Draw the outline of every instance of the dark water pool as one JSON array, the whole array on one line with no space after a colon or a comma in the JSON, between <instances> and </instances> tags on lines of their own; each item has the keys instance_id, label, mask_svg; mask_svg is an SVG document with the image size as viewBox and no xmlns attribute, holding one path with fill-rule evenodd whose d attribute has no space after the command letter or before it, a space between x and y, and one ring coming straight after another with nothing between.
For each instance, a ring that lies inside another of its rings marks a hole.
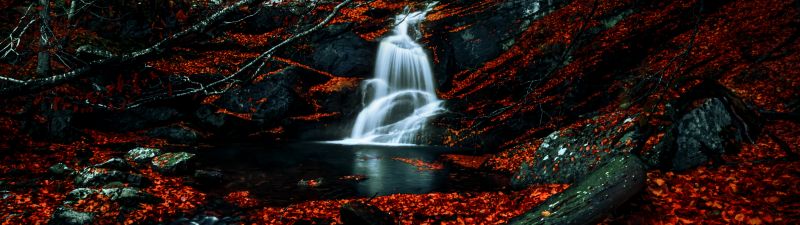
<instances>
[{"instance_id":1,"label":"dark water pool","mask_svg":"<svg viewBox=\"0 0 800 225\"><path fill-rule=\"evenodd\" d=\"M271 204L282 205L305 200L331 199L378 196L399 193L416 193L470 191L487 191L504 189L509 177L496 174L454 167L442 162L441 155L447 153L462 153L456 149L437 147L405 146L401 147L366 146L354 146L320 143L299 143L280 146L230 146L198 151L198 168L218 170L224 174L224 180L220 184L200 186L210 192L227 193L233 191L245 190ZM419 160L429 163L440 163L443 167L435 169L426 169L397 159ZM321 181L318 186L312 187L302 184L302 180L310 180ZM346 179L345 176L364 176L365 180Z\"/></svg>"}]
</instances>

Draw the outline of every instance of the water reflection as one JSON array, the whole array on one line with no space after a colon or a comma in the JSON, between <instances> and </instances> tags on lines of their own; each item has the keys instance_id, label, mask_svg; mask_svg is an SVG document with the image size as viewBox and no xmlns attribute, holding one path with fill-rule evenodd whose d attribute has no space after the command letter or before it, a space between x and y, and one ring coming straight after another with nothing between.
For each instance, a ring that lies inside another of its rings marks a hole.
<instances>
[{"instance_id":1,"label":"water reflection","mask_svg":"<svg viewBox=\"0 0 800 225\"><path fill-rule=\"evenodd\" d=\"M415 154L416 151L401 153L388 154L378 149L370 147L355 150L352 174L356 174L365 175L368 179L357 184L357 192L363 195L384 195L394 193L426 193L434 190L434 181L437 177L446 175L443 171L421 170L414 166L394 159L400 157L418 159L431 162L436 159L429 154Z\"/></svg>"},{"instance_id":2,"label":"water reflection","mask_svg":"<svg viewBox=\"0 0 800 225\"><path fill-rule=\"evenodd\" d=\"M218 192L223 196L229 192L245 190L271 203L280 205L298 201L318 199L337 199L355 197L366 197L399 193L419 193L442 192L457 190L477 190L492 189L498 187L495 182L487 182L486 178L452 170L447 167L435 170L419 169L415 166L395 159L419 160L430 163L436 162L440 154L457 150L438 147L407 146L401 147L371 146L348 146L327 144L306 143L275 147L253 146L229 146L196 152L198 159L198 168L220 170L225 176L225 180L221 183L206 187L207 192ZM301 180L323 180L322 184L314 187L303 187L297 183ZM344 176L363 175L367 179L358 181L342 179ZM460 178L455 182L449 181L455 177ZM462 180L466 177L473 180Z\"/></svg>"}]
</instances>

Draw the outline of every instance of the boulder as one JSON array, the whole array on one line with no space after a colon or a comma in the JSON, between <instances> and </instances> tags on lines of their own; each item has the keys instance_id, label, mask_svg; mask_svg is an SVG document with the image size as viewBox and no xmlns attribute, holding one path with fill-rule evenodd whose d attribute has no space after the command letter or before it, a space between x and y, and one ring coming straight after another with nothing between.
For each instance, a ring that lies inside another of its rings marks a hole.
<instances>
[{"instance_id":1,"label":"boulder","mask_svg":"<svg viewBox=\"0 0 800 225\"><path fill-rule=\"evenodd\" d=\"M312 67L320 70L325 71L340 77L367 77L372 73L376 47L352 32L346 32L334 37L317 42L312 53Z\"/></svg>"},{"instance_id":2,"label":"boulder","mask_svg":"<svg viewBox=\"0 0 800 225\"><path fill-rule=\"evenodd\" d=\"M139 175L125 173L117 170L111 170L102 168L88 167L76 173L75 181L75 185L79 187L100 186L105 185L112 182L125 182L131 185L135 186L139 186L144 185L146 179Z\"/></svg>"},{"instance_id":3,"label":"boulder","mask_svg":"<svg viewBox=\"0 0 800 225\"><path fill-rule=\"evenodd\" d=\"M61 176L67 175L73 172L73 170L63 163L58 163L48 168L48 172L54 175Z\"/></svg>"},{"instance_id":4,"label":"boulder","mask_svg":"<svg viewBox=\"0 0 800 225\"><path fill-rule=\"evenodd\" d=\"M195 155L195 154L183 152L177 152L173 153L166 153L158 156L152 159L152 167L157 171L162 173L171 174L188 171L190 165L190 161Z\"/></svg>"},{"instance_id":5,"label":"boulder","mask_svg":"<svg viewBox=\"0 0 800 225\"><path fill-rule=\"evenodd\" d=\"M120 158L112 158L104 162L95 165L92 167L123 171L128 171L132 170L132 166L129 164L124 160Z\"/></svg>"},{"instance_id":6,"label":"boulder","mask_svg":"<svg viewBox=\"0 0 800 225\"><path fill-rule=\"evenodd\" d=\"M575 129L567 128L552 133L546 137L535 152L532 162L523 162L518 171L512 178L512 188L524 188L531 184L554 183L572 183L581 179L599 165L605 163L614 156L628 154L632 152L638 144L635 127L636 116L632 116L623 120L606 122L596 118L596 122Z\"/></svg>"},{"instance_id":7,"label":"boulder","mask_svg":"<svg viewBox=\"0 0 800 225\"><path fill-rule=\"evenodd\" d=\"M94 214L92 213L75 211L67 207L62 206L57 209L53 213L49 222L49 224L68 225L76 225L91 224L94 218Z\"/></svg>"},{"instance_id":8,"label":"boulder","mask_svg":"<svg viewBox=\"0 0 800 225\"><path fill-rule=\"evenodd\" d=\"M740 138L735 136L737 132L730 132L733 128L731 117L724 103L718 99L713 98L705 100L703 104L683 116L677 123L677 134L675 148L675 154L672 160L672 169L680 171L692 168L703 164L711 158L719 158L726 150L726 146L727 140Z\"/></svg>"},{"instance_id":9,"label":"boulder","mask_svg":"<svg viewBox=\"0 0 800 225\"><path fill-rule=\"evenodd\" d=\"M137 188L127 187L122 187L120 188L104 188L99 191L100 194L107 196L111 200L122 204L129 205L137 205L140 203L154 203L159 201L159 198L148 193L144 192Z\"/></svg>"},{"instance_id":10,"label":"boulder","mask_svg":"<svg viewBox=\"0 0 800 225\"><path fill-rule=\"evenodd\" d=\"M71 191L67 194L66 199L68 201L75 201L84 199L94 194L98 193L98 190L90 188L78 188Z\"/></svg>"},{"instance_id":11,"label":"boulder","mask_svg":"<svg viewBox=\"0 0 800 225\"><path fill-rule=\"evenodd\" d=\"M118 202L122 204L132 206L137 205L140 203L154 203L159 201L159 198L137 188L131 187L117 187L115 188L102 188L98 189L90 188L78 188L71 191L67 194L65 204L70 204L80 200L85 199L95 194L100 194L107 197L112 201Z\"/></svg>"},{"instance_id":12,"label":"boulder","mask_svg":"<svg viewBox=\"0 0 800 225\"><path fill-rule=\"evenodd\" d=\"M202 129L207 129L224 138L237 138L281 123L296 104L299 98L294 90L296 80L292 70L284 70L284 72L271 75L254 84L250 84L242 88L229 91L223 94L210 104L200 106L194 113Z\"/></svg>"},{"instance_id":13,"label":"boulder","mask_svg":"<svg viewBox=\"0 0 800 225\"><path fill-rule=\"evenodd\" d=\"M132 161L138 163L144 163L148 162L153 158L156 156L161 154L161 153L160 149L152 148L148 148L138 147L131 150L126 153L125 157L128 161Z\"/></svg>"},{"instance_id":14,"label":"boulder","mask_svg":"<svg viewBox=\"0 0 800 225\"><path fill-rule=\"evenodd\" d=\"M196 143L201 136L198 131L188 128L180 126L168 126L164 127L160 127L152 129L147 132L147 135L158 138L163 138L171 143L186 144Z\"/></svg>"},{"instance_id":15,"label":"boulder","mask_svg":"<svg viewBox=\"0 0 800 225\"><path fill-rule=\"evenodd\" d=\"M446 18L438 21L432 21L426 32L439 32L433 36L432 44L438 47L435 49L439 62L435 67L435 72L438 76L440 84L447 74L453 74L463 70L477 68L486 62L497 57L514 45L518 36L530 25L531 21L548 13L564 4L563 0L544 1L534 0L522 0L518 1L510 1L494 5L492 10L486 10L482 13L461 17ZM449 31L459 27L464 27L454 32Z\"/></svg>"}]
</instances>

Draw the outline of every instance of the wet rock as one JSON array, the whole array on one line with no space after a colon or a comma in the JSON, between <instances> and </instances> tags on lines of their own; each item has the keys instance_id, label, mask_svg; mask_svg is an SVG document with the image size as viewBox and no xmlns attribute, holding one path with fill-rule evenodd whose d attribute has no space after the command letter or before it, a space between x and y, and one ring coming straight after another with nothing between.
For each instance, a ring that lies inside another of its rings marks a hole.
<instances>
[{"instance_id":1,"label":"wet rock","mask_svg":"<svg viewBox=\"0 0 800 225\"><path fill-rule=\"evenodd\" d=\"M99 192L95 189L89 188L78 188L71 191L67 194L66 199L68 201L75 201L79 200L84 199Z\"/></svg>"},{"instance_id":2,"label":"wet rock","mask_svg":"<svg viewBox=\"0 0 800 225\"><path fill-rule=\"evenodd\" d=\"M132 206L141 203L155 203L159 201L159 198L148 193L144 192L137 188L131 187L117 187L115 188L102 188L98 189L92 188L78 188L71 191L67 194L65 203L70 204L82 199L85 199L95 194L100 194L109 198L109 200L123 204Z\"/></svg>"},{"instance_id":3,"label":"wet rock","mask_svg":"<svg viewBox=\"0 0 800 225\"><path fill-rule=\"evenodd\" d=\"M125 156L126 159L137 163L146 163L156 156L161 154L161 153L160 149L150 148L137 147L127 152Z\"/></svg>"},{"instance_id":4,"label":"wet rock","mask_svg":"<svg viewBox=\"0 0 800 225\"><path fill-rule=\"evenodd\" d=\"M48 168L48 172L54 175L60 176L64 176L69 174L73 172L73 170L63 163L58 163Z\"/></svg>"},{"instance_id":5,"label":"wet rock","mask_svg":"<svg viewBox=\"0 0 800 225\"><path fill-rule=\"evenodd\" d=\"M200 133L195 130L189 128L178 126L168 126L166 127L161 127L155 128L147 132L148 135L152 137L163 138L172 143L185 144L196 143L200 137Z\"/></svg>"},{"instance_id":6,"label":"wet rock","mask_svg":"<svg viewBox=\"0 0 800 225\"><path fill-rule=\"evenodd\" d=\"M228 217L219 218L215 216L205 215L199 215L190 219L188 218L181 218L169 224L176 225L190 224L193 225L221 225L234 224L238 224L236 219Z\"/></svg>"},{"instance_id":7,"label":"wet rock","mask_svg":"<svg viewBox=\"0 0 800 225\"><path fill-rule=\"evenodd\" d=\"M60 207L54 211L51 217L50 224L67 225L74 225L91 224L94 218L94 214L92 213L83 212L75 211L66 207Z\"/></svg>"},{"instance_id":8,"label":"wet rock","mask_svg":"<svg viewBox=\"0 0 800 225\"><path fill-rule=\"evenodd\" d=\"M371 74L373 66L372 63L375 56L375 47L368 42L352 32L347 32L334 37L319 41L315 46L315 49L312 54L312 67L328 72L337 76L346 77L365 77Z\"/></svg>"},{"instance_id":9,"label":"wet rock","mask_svg":"<svg viewBox=\"0 0 800 225\"><path fill-rule=\"evenodd\" d=\"M194 177L199 183L204 184L218 184L222 182L224 178L224 174L220 171L216 170L198 170L194 172Z\"/></svg>"},{"instance_id":10,"label":"wet rock","mask_svg":"<svg viewBox=\"0 0 800 225\"><path fill-rule=\"evenodd\" d=\"M447 18L437 21L432 21L427 32L443 32L433 36L433 45L438 46L436 50L439 61L435 67L435 72L439 77L441 83L446 74L453 74L462 70L478 68L484 63L499 56L516 43L515 39L530 25L531 21L548 13L568 1L561 0L546 1L532 0L521 0L519 1L509 1L493 6L493 10L486 10L484 14L478 14L462 17ZM447 32L457 27L465 28L454 32Z\"/></svg>"},{"instance_id":11,"label":"wet rock","mask_svg":"<svg viewBox=\"0 0 800 225\"><path fill-rule=\"evenodd\" d=\"M129 164L124 160L120 158L112 158L104 162L94 165L94 167L98 168L102 168L106 169L124 171L130 171L132 168L130 164Z\"/></svg>"},{"instance_id":12,"label":"wet rock","mask_svg":"<svg viewBox=\"0 0 800 225\"><path fill-rule=\"evenodd\" d=\"M730 135L736 132L729 132L732 125L732 120L723 102L715 98L706 100L702 105L686 114L678 121L677 126L676 148L674 156L672 160L672 168L679 171L695 167L703 164L711 158L718 158L725 152L726 148L725 144L727 139L736 138Z\"/></svg>"},{"instance_id":13,"label":"wet rock","mask_svg":"<svg viewBox=\"0 0 800 225\"><path fill-rule=\"evenodd\" d=\"M288 69L283 72L272 75L255 84L248 85L243 88L228 91L210 105L203 105L194 112L203 129L208 129L216 135L226 138L240 138L247 135L281 123L298 101L299 97L294 91L296 83L296 77Z\"/></svg>"},{"instance_id":14,"label":"wet rock","mask_svg":"<svg viewBox=\"0 0 800 225\"><path fill-rule=\"evenodd\" d=\"M300 187L308 187L313 188L318 187L323 184L323 178L319 178L315 179L311 179L307 180L303 179L299 180L297 184Z\"/></svg>"},{"instance_id":15,"label":"wet rock","mask_svg":"<svg viewBox=\"0 0 800 225\"><path fill-rule=\"evenodd\" d=\"M105 188L100 190L99 193L106 196L111 200L127 205L136 205L140 203L154 203L159 201L160 199L148 193L144 192L137 188L127 187L123 187L119 188Z\"/></svg>"},{"instance_id":16,"label":"wet rock","mask_svg":"<svg viewBox=\"0 0 800 225\"><path fill-rule=\"evenodd\" d=\"M107 184L113 182L125 182L131 185L136 186L140 186L144 185L146 180L142 176L138 175L125 173L117 170L112 170L101 168L88 167L78 172L75 178L75 185L81 187L95 186L99 186Z\"/></svg>"},{"instance_id":17,"label":"wet rock","mask_svg":"<svg viewBox=\"0 0 800 225\"><path fill-rule=\"evenodd\" d=\"M518 171L512 178L512 187L517 188L524 188L531 184L550 183L572 183L585 176L598 165L603 164L614 156L628 154L639 144L635 137L637 133L633 126L636 117L630 117L621 121L614 121L615 123L599 121L593 124L588 124L581 128L575 129L564 129L552 133L545 138L536 151L532 162L523 163ZM600 126L609 128L605 129L595 129Z\"/></svg>"},{"instance_id":18,"label":"wet rock","mask_svg":"<svg viewBox=\"0 0 800 225\"><path fill-rule=\"evenodd\" d=\"M391 216L387 213L382 211L376 207L365 203L355 202L350 202L342 206L340 210L342 223L348 225L386 225L395 224Z\"/></svg>"},{"instance_id":19,"label":"wet rock","mask_svg":"<svg viewBox=\"0 0 800 225\"><path fill-rule=\"evenodd\" d=\"M169 174L187 171L189 171L190 161L195 155L195 154L183 152L177 152L173 153L166 153L158 156L152 159L152 165L155 170L160 172Z\"/></svg>"}]
</instances>

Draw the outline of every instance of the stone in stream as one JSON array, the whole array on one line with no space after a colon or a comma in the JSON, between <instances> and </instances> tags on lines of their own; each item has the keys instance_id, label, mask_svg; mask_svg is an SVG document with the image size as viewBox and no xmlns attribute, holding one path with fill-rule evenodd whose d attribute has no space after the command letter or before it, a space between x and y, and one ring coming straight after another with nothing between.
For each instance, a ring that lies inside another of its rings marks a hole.
<instances>
[{"instance_id":1,"label":"stone in stream","mask_svg":"<svg viewBox=\"0 0 800 225\"><path fill-rule=\"evenodd\" d=\"M190 165L190 161L195 155L195 154L183 152L176 152L174 153L166 153L158 156L152 159L152 165L155 170L163 173L172 174L180 172L188 171Z\"/></svg>"},{"instance_id":2,"label":"stone in stream","mask_svg":"<svg viewBox=\"0 0 800 225\"><path fill-rule=\"evenodd\" d=\"M94 214L92 213L75 211L67 207L62 206L57 209L53 213L49 222L49 224L68 225L74 225L91 224L94 218Z\"/></svg>"},{"instance_id":3,"label":"stone in stream","mask_svg":"<svg viewBox=\"0 0 800 225\"><path fill-rule=\"evenodd\" d=\"M160 149L152 148L137 147L131 150L126 153L125 157L128 161L132 161L138 163L146 163L156 156L161 154L161 153Z\"/></svg>"},{"instance_id":4,"label":"stone in stream","mask_svg":"<svg viewBox=\"0 0 800 225\"><path fill-rule=\"evenodd\" d=\"M196 170L194 174L194 178L199 182L203 184L217 184L222 182L224 178L224 174L221 171L217 170Z\"/></svg>"},{"instance_id":5,"label":"stone in stream","mask_svg":"<svg viewBox=\"0 0 800 225\"><path fill-rule=\"evenodd\" d=\"M375 206L364 203L356 202L350 202L342 206L340 210L342 223L346 225L390 225L395 223L391 216L385 212L382 211Z\"/></svg>"}]
</instances>

